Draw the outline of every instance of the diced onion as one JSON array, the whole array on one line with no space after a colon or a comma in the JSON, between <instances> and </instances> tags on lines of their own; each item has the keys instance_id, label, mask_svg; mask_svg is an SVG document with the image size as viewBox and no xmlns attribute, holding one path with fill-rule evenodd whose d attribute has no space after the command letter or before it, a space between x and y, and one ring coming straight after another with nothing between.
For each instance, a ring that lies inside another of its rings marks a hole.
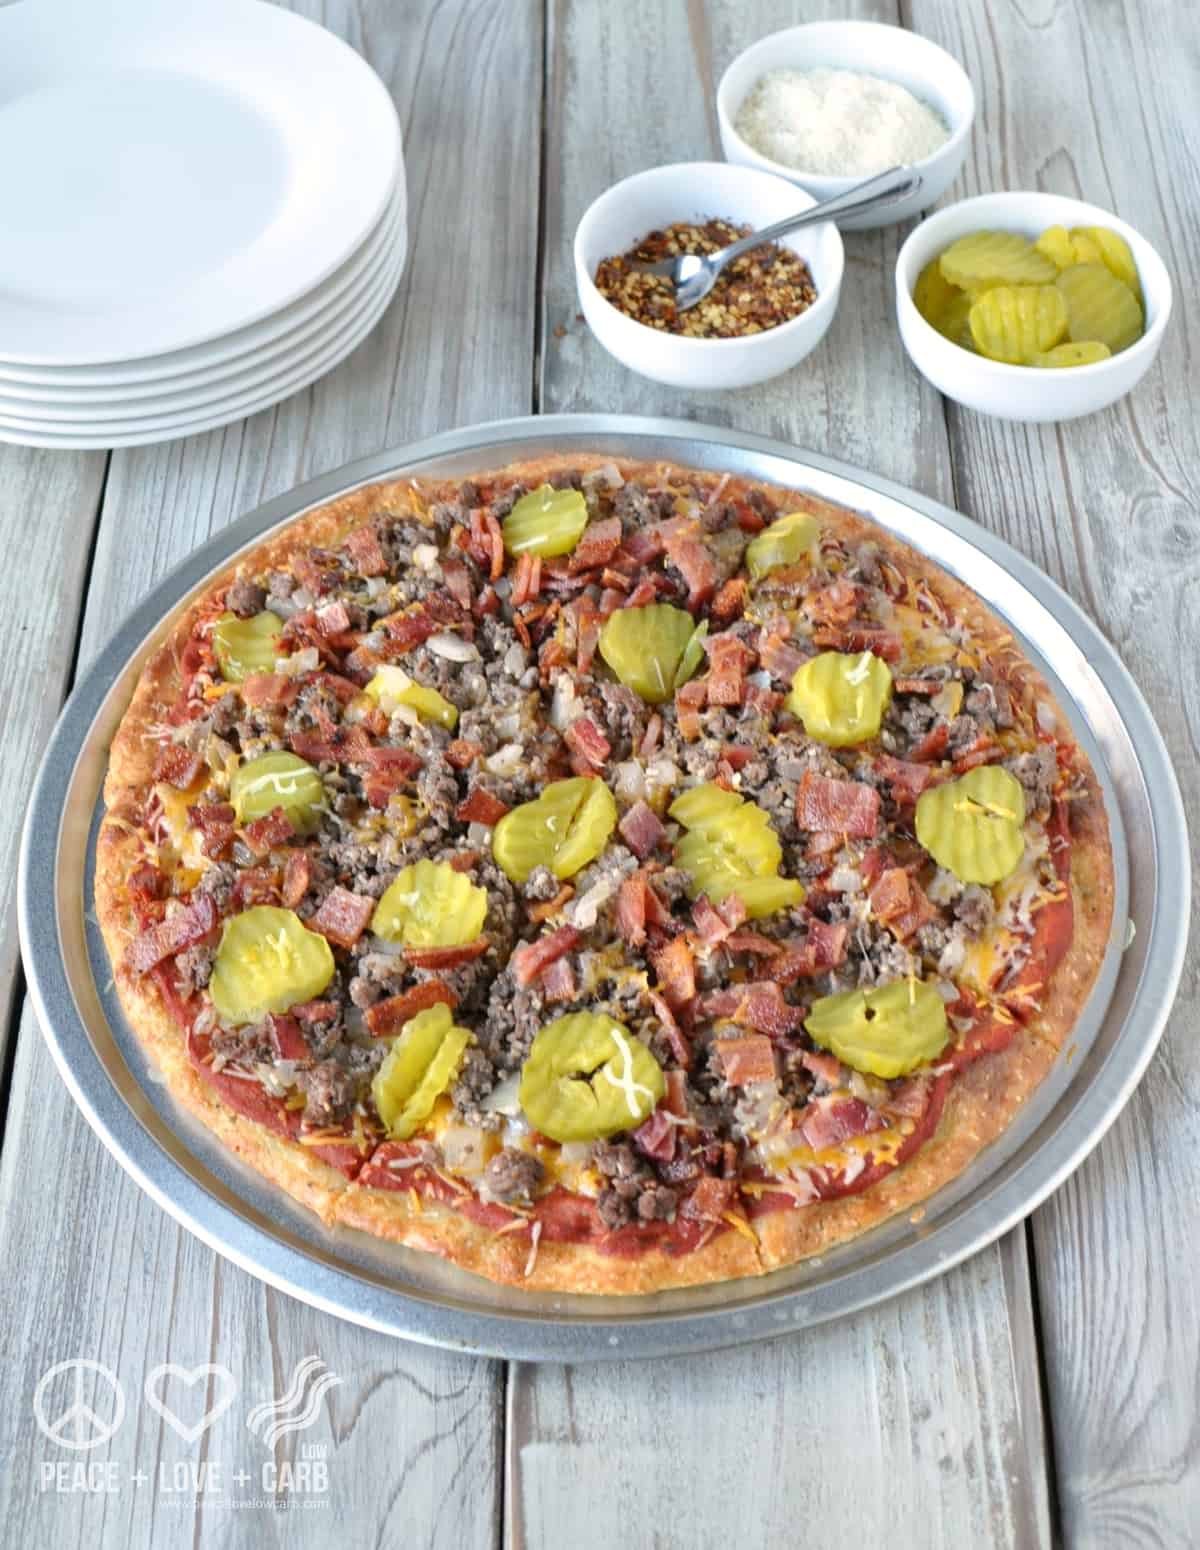
<instances>
[{"instance_id":1,"label":"diced onion","mask_svg":"<svg viewBox=\"0 0 1200 1550\"><path fill-rule=\"evenodd\" d=\"M569 1165L586 1165L590 1159L592 1143L586 1141L564 1142L560 1149L560 1157L563 1162Z\"/></svg>"},{"instance_id":2,"label":"diced onion","mask_svg":"<svg viewBox=\"0 0 1200 1550\"><path fill-rule=\"evenodd\" d=\"M631 803L645 799L647 792L646 773L639 761L630 759L619 764L615 768L614 790L615 794Z\"/></svg>"},{"instance_id":3,"label":"diced onion","mask_svg":"<svg viewBox=\"0 0 1200 1550\"><path fill-rule=\"evenodd\" d=\"M505 745L483 762L489 773L500 776L511 776L520 769L524 755L521 743L513 742Z\"/></svg>"},{"instance_id":4,"label":"diced onion","mask_svg":"<svg viewBox=\"0 0 1200 1550\"><path fill-rule=\"evenodd\" d=\"M446 1127L440 1138L440 1142L446 1167L452 1172L474 1174L482 1172L486 1162L485 1149L485 1132L477 1127L453 1124Z\"/></svg>"},{"instance_id":5,"label":"diced onion","mask_svg":"<svg viewBox=\"0 0 1200 1550\"><path fill-rule=\"evenodd\" d=\"M1039 729L1050 734L1057 730L1057 719L1054 709L1049 703L1039 700L1036 705L1036 718Z\"/></svg>"},{"instance_id":6,"label":"diced onion","mask_svg":"<svg viewBox=\"0 0 1200 1550\"><path fill-rule=\"evenodd\" d=\"M484 1111L515 1117L520 1113L519 1092L521 1074L517 1071L499 1083L487 1097L482 1100L480 1106Z\"/></svg>"},{"instance_id":7,"label":"diced onion","mask_svg":"<svg viewBox=\"0 0 1200 1550\"><path fill-rule=\"evenodd\" d=\"M582 712L573 681L567 674L559 672L555 677L552 701L549 713L549 720L556 731L563 732Z\"/></svg>"},{"instance_id":8,"label":"diced onion","mask_svg":"<svg viewBox=\"0 0 1200 1550\"><path fill-rule=\"evenodd\" d=\"M833 891L849 894L858 892L862 888L863 880L861 874L858 870L852 867L842 865L834 868L830 875L829 886Z\"/></svg>"},{"instance_id":9,"label":"diced onion","mask_svg":"<svg viewBox=\"0 0 1200 1550\"><path fill-rule=\"evenodd\" d=\"M572 924L578 929L586 930L595 925L599 909L615 892L619 878L610 874L602 877L572 904L567 913Z\"/></svg>"},{"instance_id":10,"label":"diced onion","mask_svg":"<svg viewBox=\"0 0 1200 1550\"><path fill-rule=\"evenodd\" d=\"M429 650L444 659L460 663L479 660L480 654L474 645L451 632L447 631L432 635L426 643Z\"/></svg>"},{"instance_id":11,"label":"diced onion","mask_svg":"<svg viewBox=\"0 0 1200 1550\"><path fill-rule=\"evenodd\" d=\"M419 544L412 550L412 562L420 570L426 572L432 571L438 560L438 550L436 545L430 544Z\"/></svg>"},{"instance_id":12,"label":"diced onion","mask_svg":"<svg viewBox=\"0 0 1200 1550\"><path fill-rule=\"evenodd\" d=\"M507 650L502 661L503 672L510 677L518 677L524 672L528 665L528 656L523 646L518 642L514 642Z\"/></svg>"},{"instance_id":13,"label":"diced onion","mask_svg":"<svg viewBox=\"0 0 1200 1550\"><path fill-rule=\"evenodd\" d=\"M275 663L275 672L281 675L298 677L317 671L320 665L320 657L317 648L309 647L289 656L277 657Z\"/></svg>"}]
</instances>

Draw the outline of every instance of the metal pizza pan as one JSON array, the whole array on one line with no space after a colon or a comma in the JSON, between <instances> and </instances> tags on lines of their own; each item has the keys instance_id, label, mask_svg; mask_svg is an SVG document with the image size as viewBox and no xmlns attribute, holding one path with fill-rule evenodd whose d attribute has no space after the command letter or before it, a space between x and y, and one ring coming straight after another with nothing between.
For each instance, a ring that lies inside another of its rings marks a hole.
<instances>
[{"instance_id":1,"label":"metal pizza pan","mask_svg":"<svg viewBox=\"0 0 1200 1550\"><path fill-rule=\"evenodd\" d=\"M832 459L747 433L681 421L598 414L513 419L459 430L354 462L266 503L199 548L136 608L82 676L50 741L28 811L20 861L19 918L29 988L57 1067L88 1120L117 1160L166 1211L220 1253L282 1290L346 1319L407 1339L483 1354L529 1360L624 1359L701 1351L770 1337L850 1313L934 1277L996 1239L1046 1198L1096 1145L1133 1091L1160 1039L1181 974L1190 911L1187 831L1178 784L1151 712L1113 647L1061 589L1020 554L964 516L911 491ZM1094 990L1057 1065L1001 1137L916 1215L893 1220L823 1256L760 1278L631 1298L564 1296L499 1287L428 1256L345 1229L332 1230L242 1164L173 1101L122 1015L90 900L107 749L145 660L212 575L284 523L356 487L401 475L464 477L520 459L572 451L651 459L740 474L814 492L868 514L971 587L1003 619L1054 690L1101 781L1111 826L1116 878L1114 924Z\"/></svg>"}]
</instances>

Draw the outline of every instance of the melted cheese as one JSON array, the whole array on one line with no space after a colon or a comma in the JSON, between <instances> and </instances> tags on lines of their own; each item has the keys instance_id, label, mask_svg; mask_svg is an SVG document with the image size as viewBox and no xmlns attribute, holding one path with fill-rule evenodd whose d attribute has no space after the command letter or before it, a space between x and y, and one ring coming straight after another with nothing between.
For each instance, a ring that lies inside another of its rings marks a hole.
<instances>
[{"instance_id":1,"label":"melted cheese","mask_svg":"<svg viewBox=\"0 0 1200 1550\"><path fill-rule=\"evenodd\" d=\"M166 783L155 784L154 791L161 810L158 822L158 830L164 837L169 854L165 858L173 869L178 867L184 870L184 886L191 888L212 862L202 853L203 836L200 830L191 825L186 809L195 802L197 793L193 791L181 791Z\"/></svg>"}]
</instances>

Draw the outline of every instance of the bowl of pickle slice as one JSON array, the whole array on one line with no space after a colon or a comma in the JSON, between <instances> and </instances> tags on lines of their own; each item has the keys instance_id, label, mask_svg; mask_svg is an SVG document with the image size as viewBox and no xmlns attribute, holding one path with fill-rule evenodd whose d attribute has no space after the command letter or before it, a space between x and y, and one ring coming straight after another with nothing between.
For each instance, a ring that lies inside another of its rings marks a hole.
<instances>
[{"instance_id":1,"label":"bowl of pickle slice","mask_svg":"<svg viewBox=\"0 0 1200 1550\"><path fill-rule=\"evenodd\" d=\"M1171 283L1159 256L1142 236L1115 215L1068 197L1030 192L987 195L959 203L928 218L906 241L897 260L897 315L905 348L915 365L944 395L981 412L1023 421L1059 421L1106 408L1136 384L1154 361L1171 308Z\"/></svg>"}]
</instances>

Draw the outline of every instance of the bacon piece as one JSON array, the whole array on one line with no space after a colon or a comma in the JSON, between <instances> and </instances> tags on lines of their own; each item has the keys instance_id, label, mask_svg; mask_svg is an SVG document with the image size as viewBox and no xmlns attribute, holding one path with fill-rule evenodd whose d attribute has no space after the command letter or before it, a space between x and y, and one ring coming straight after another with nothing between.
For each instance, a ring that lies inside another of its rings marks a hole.
<instances>
[{"instance_id":1,"label":"bacon piece","mask_svg":"<svg viewBox=\"0 0 1200 1550\"><path fill-rule=\"evenodd\" d=\"M587 714L576 717L563 734L565 740L573 755L572 764L577 774L586 775L597 773L602 770L611 753L611 744Z\"/></svg>"},{"instance_id":2,"label":"bacon piece","mask_svg":"<svg viewBox=\"0 0 1200 1550\"><path fill-rule=\"evenodd\" d=\"M639 801L623 815L618 824L619 832L633 854L640 860L644 860L657 848L665 832L663 824L651 808L643 801Z\"/></svg>"},{"instance_id":3,"label":"bacon piece","mask_svg":"<svg viewBox=\"0 0 1200 1550\"><path fill-rule=\"evenodd\" d=\"M534 941L517 947L512 954L510 961L517 984L523 987L533 983L545 969L575 947L581 939L581 933L573 926L564 925L540 937Z\"/></svg>"},{"instance_id":4,"label":"bacon piece","mask_svg":"<svg viewBox=\"0 0 1200 1550\"><path fill-rule=\"evenodd\" d=\"M869 838L875 833L879 821L880 798L877 790L861 782L838 780L816 775L811 770L806 772L797 790L797 822L800 828L821 833L835 833L852 837Z\"/></svg>"},{"instance_id":5,"label":"bacon piece","mask_svg":"<svg viewBox=\"0 0 1200 1550\"><path fill-rule=\"evenodd\" d=\"M652 960L658 981L658 989L669 1007L676 1012L696 996L695 962L692 949L683 935L674 938L652 955Z\"/></svg>"},{"instance_id":6,"label":"bacon piece","mask_svg":"<svg viewBox=\"0 0 1200 1550\"><path fill-rule=\"evenodd\" d=\"M388 655L392 656L406 653L421 644L438 631L440 625L423 609L419 607L387 616L380 622L388 638Z\"/></svg>"},{"instance_id":7,"label":"bacon piece","mask_svg":"<svg viewBox=\"0 0 1200 1550\"><path fill-rule=\"evenodd\" d=\"M683 1203L680 1209L683 1215L698 1220L714 1223L722 1221L724 1213L732 1207L737 1190L737 1178L719 1178L713 1175L705 1175L698 1182L692 1192Z\"/></svg>"},{"instance_id":8,"label":"bacon piece","mask_svg":"<svg viewBox=\"0 0 1200 1550\"><path fill-rule=\"evenodd\" d=\"M693 741L701 735L702 727L699 712L707 701L707 686L704 680L692 680L677 689L674 698L679 731L686 741Z\"/></svg>"},{"instance_id":9,"label":"bacon piece","mask_svg":"<svg viewBox=\"0 0 1200 1550\"><path fill-rule=\"evenodd\" d=\"M441 560L441 567L447 590L454 602L464 611L471 610L473 603L471 580L466 565L460 560L449 558Z\"/></svg>"},{"instance_id":10,"label":"bacon piece","mask_svg":"<svg viewBox=\"0 0 1200 1550\"><path fill-rule=\"evenodd\" d=\"M650 564L665 552L665 545L662 535L653 526L636 530L624 538L622 544L622 552L640 568Z\"/></svg>"},{"instance_id":11,"label":"bacon piece","mask_svg":"<svg viewBox=\"0 0 1200 1550\"><path fill-rule=\"evenodd\" d=\"M385 999L366 1009L364 1019L372 1036L387 1036L399 1032L405 1024L420 1012L438 1004L445 1004L453 1010L459 1001L456 993L443 980L431 978L400 993Z\"/></svg>"},{"instance_id":12,"label":"bacon piece","mask_svg":"<svg viewBox=\"0 0 1200 1550\"><path fill-rule=\"evenodd\" d=\"M486 935L481 935L469 943L457 946L418 948L405 948L404 955L406 961L411 967L429 969L442 969L459 967L480 957L488 948L490 940Z\"/></svg>"},{"instance_id":13,"label":"bacon piece","mask_svg":"<svg viewBox=\"0 0 1200 1550\"><path fill-rule=\"evenodd\" d=\"M261 905L273 905L279 902L276 868L269 867L251 867L240 870L233 886L233 903L239 910Z\"/></svg>"},{"instance_id":14,"label":"bacon piece","mask_svg":"<svg viewBox=\"0 0 1200 1550\"><path fill-rule=\"evenodd\" d=\"M640 757L648 759L652 757L661 737L663 725L662 715L654 711L648 720L646 730L638 747L638 753Z\"/></svg>"},{"instance_id":15,"label":"bacon piece","mask_svg":"<svg viewBox=\"0 0 1200 1550\"><path fill-rule=\"evenodd\" d=\"M803 1110L797 1127L809 1147L818 1152L830 1148L836 1147L849 1138L860 1135L877 1126L872 1124L872 1113L864 1103L857 1099L833 1099L823 1098L812 1102Z\"/></svg>"},{"instance_id":16,"label":"bacon piece","mask_svg":"<svg viewBox=\"0 0 1200 1550\"><path fill-rule=\"evenodd\" d=\"M795 673L807 659L806 654L784 639L770 636L760 644L759 655L761 664L774 678L782 680L790 685Z\"/></svg>"},{"instance_id":17,"label":"bacon piece","mask_svg":"<svg viewBox=\"0 0 1200 1550\"><path fill-rule=\"evenodd\" d=\"M750 953L762 957L774 957L782 952L781 944L753 930L738 930L729 935L726 945L730 951Z\"/></svg>"},{"instance_id":18,"label":"bacon piece","mask_svg":"<svg viewBox=\"0 0 1200 1550\"><path fill-rule=\"evenodd\" d=\"M648 993L649 999L660 1024L660 1031L674 1057L684 1069L690 1068L692 1061L691 1047L672 1010L660 993L652 990ZM670 1105L671 1072L668 1072L668 1104Z\"/></svg>"},{"instance_id":19,"label":"bacon piece","mask_svg":"<svg viewBox=\"0 0 1200 1550\"><path fill-rule=\"evenodd\" d=\"M782 693L752 682L747 682L744 700L745 705L755 710L761 715L769 719L775 715L784 702L785 697Z\"/></svg>"},{"instance_id":20,"label":"bacon piece","mask_svg":"<svg viewBox=\"0 0 1200 1550\"><path fill-rule=\"evenodd\" d=\"M268 1018L270 1042L275 1058L281 1060L309 1060L312 1055L312 1050L295 1016L274 1014Z\"/></svg>"},{"instance_id":21,"label":"bacon piece","mask_svg":"<svg viewBox=\"0 0 1200 1550\"><path fill-rule=\"evenodd\" d=\"M387 570L386 559L379 537L369 522L349 533L343 541L342 548L348 555L356 572L365 577L384 575Z\"/></svg>"},{"instance_id":22,"label":"bacon piece","mask_svg":"<svg viewBox=\"0 0 1200 1550\"><path fill-rule=\"evenodd\" d=\"M354 946L366 928L375 910L375 900L369 897L358 895L339 885L332 889L308 924L310 929L317 931L336 945L348 949Z\"/></svg>"},{"instance_id":23,"label":"bacon piece","mask_svg":"<svg viewBox=\"0 0 1200 1550\"><path fill-rule=\"evenodd\" d=\"M458 806L454 815L460 822L477 822L491 828L510 811L509 806L482 787L477 785L471 787L466 798Z\"/></svg>"},{"instance_id":24,"label":"bacon piece","mask_svg":"<svg viewBox=\"0 0 1200 1550\"><path fill-rule=\"evenodd\" d=\"M613 516L589 524L582 535L570 557L570 568L574 572L607 566L613 558L621 544L622 529L620 517Z\"/></svg>"},{"instance_id":25,"label":"bacon piece","mask_svg":"<svg viewBox=\"0 0 1200 1550\"><path fill-rule=\"evenodd\" d=\"M853 619L866 597L864 588L843 578L837 578L834 582L811 593L804 601L804 610L814 622L829 625L846 625Z\"/></svg>"},{"instance_id":26,"label":"bacon piece","mask_svg":"<svg viewBox=\"0 0 1200 1550\"><path fill-rule=\"evenodd\" d=\"M131 902L136 910L145 912L151 904L163 899L166 892L167 878L156 866L146 863L135 868L126 879L126 889Z\"/></svg>"},{"instance_id":27,"label":"bacon piece","mask_svg":"<svg viewBox=\"0 0 1200 1550\"><path fill-rule=\"evenodd\" d=\"M727 625L741 616L746 605L748 586L744 577L733 577L724 582L718 589L713 599L710 609L710 615L719 625Z\"/></svg>"},{"instance_id":28,"label":"bacon piece","mask_svg":"<svg viewBox=\"0 0 1200 1550\"><path fill-rule=\"evenodd\" d=\"M238 686L243 702L251 707L288 706L297 698L301 686L297 679L288 675L272 673L248 674Z\"/></svg>"},{"instance_id":29,"label":"bacon piece","mask_svg":"<svg viewBox=\"0 0 1200 1550\"><path fill-rule=\"evenodd\" d=\"M681 575L688 587L687 609L694 612L714 597L718 576L715 558L707 545L691 533L676 532L666 538L666 552L668 560Z\"/></svg>"},{"instance_id":30,"label":"bacon piece","mask_svg":"<svg viewBox=\"0 0 1200 1550\"><path fill-rule=\"evenodd\" d=\"M633 1145L644 1155L662 1163L670 1162L675 1155L677 1135L677 1127L664 1107L658 1107L632 1134Z\"/></svg>"},{"instance_id":31,"label":"bacon piece","mask_svg":"<svg viewBox=\"0 0 1200 1550\"><path fill-rule=\"evenodd\" d=\"M940 681L935 679L907 677L894 679L893 689L895 693L916 694L932 697L938 693L944 685Z\"/></svg>"},{"instance_id":32,"label":"bacon piece","mask_svg":"<svg viewBox=\"0 0 1200 1550\"><path fill-rule=\"evenodd\" d=\"M644 872L637 871L623 881L618 892L615 919L617 929L621 936L630 946L639 947L645 943L647 934L646 928L649 887Z\"/></svg>"},{"instance_id":33,"label":"bacon piece","mask_svg":"<svg viewBox=\"0 0 1200 1550\"><path fill-rule=\"evenodd\" d=\"M569 958L564 957L557 960L544 971L541 977L541 988L547 1002L571 1001L574 997L576 992L576 981L574 972Z\"/></svg>"},{"instance_id":34,"label":"bacon piece","mask_svg":"<svg viewBox=\"0 0 1200 1550\"><path fill-rule=\"evenodd\" d=\"M703 941L712 947L725 941L735 928L727 922L714 906L707 895L703 894L692 904L692 915L694 927Z\"/></svg>"},{"instance_id":35,"label":"bacon piece","mask_svg":"<svg viewBox=\"0 0 1200 1550\"><path fill-rule=\"evenodd\" d=\"M231 805L223 803L209 803L188 807L189 820L202 832L201 848L204 855L210 858L219 857L233 839L235 830L235 811Z\"/></svg>"},{"instance_id":36,"label":"bacon piece","mask_svg":"<svg viewBox=\"0 0 1200 1550\"><path fill-rule=\"evenodd\" d=\"M368 802L372 807L381 809L386 807L391 796L403 786L407 780L421 768L421 759L408 749L381 746L366 748L363 758L353 761L364 763L369 768L362 785Z\"/></svg>"},{"instance_id":37,"label":"bacon piece","mask_svg":"<svg viewBox=\"0 0 1200 1550\"><path fill-rule=\"evenodd\" d=\"M155 760L154 778L182 790L192 785L204 762L202 756L182 744L167 742L160 746Z\"/></svg>"},{"instance_id":38,"label":"bacon piece","mask_svg":"<svg viewBox=\"0 0 1200 1550\"><path fill-rule=\"evenodd\" d=\"M445 754L446 761L457 770L466 770L483 751L482 745L467 739L455 739L446 747Z\"/></svg>"},{"instance_id":39,"label":"bacon piece","mask_svg":"<svg viewBox=\"0 0 1200 1550\"><path fill-rule=\"evenodd\" d=\"M956 774L963 774L978 766L999 761L1004 755L1005 749L987 734L980 736L965 750L955 758L953 767Z\"/></svg>"},{"instance_id":40,"label":"bacon piece","mask_svg":"<svg viewBox=\"0 0 1200 1550\"><path fill-rule=\"evenodd\" d=\"M326 738L321 733L299 731L291 734L289 741L293 752L313 763L328 761L335 763L367 763L371 760L372 746L366 733L360 726L338 726L332 736Z\"/></svg>"},{"instance_id":41,"label":"bacon piece","mask_svg":"<svg viewBox=\"0 0 1200 1550\"><path fill-rule=\"evenodd\" d=\"M726 1018L761 1033L776 1036L798 1032L803 1023L803 1009L789 1004L784 999L779 984L772 981L756 981L708 992L701 998L701 1012L708 1018Z\"/></svg>"},{"instance_id":42,"label":"bacon piece","mask_svg":"<svg viewBox=\"0 0 1200 1550\"><path fill-rule=\"evenodd\" d=\"M469 546L472 555L480 566L487 571L493 582L503 573L504 559L503 535L500 523L489 508L474 508L471 512L471 522Z\"/></svg>"},{"instance_id":43,"label":"bacon piece","mask_svg":"<svg viewBox=\"0 0 1200 1550\"><path fill-rule=\"evenodd\" d=\"M343 634L350 630L350 618L344 603L338 600L324 604L317 609L315 617L316 627L326 639Z\"/></svg>"},{"instance_id":44,"label":"bacon piece","mask_svg":"<svg viewBox=\"0 0 1200 1550\"><path fill-rule=\"evenodd\" d=\"M728 706L741 704L745 691L745 671L750 654L744 644L734 636L723 635L713 638L710 648L710 670L707 686L707 700L710 705Z\"/></svg>"},{"instance_id":45,"label":"bacon piece","mask_svg":"<svg viewBox=\"0 0 1200 1550\"><path fill-rule=\"evenodd\" d=\"M216 928L218 917L215 901L210 894L195 895L188 904L147 929L134 938L127 951L126 962L135 973L144 974L164 960L201 941Z\"/></svg>"},{"instance_id":46,"label":"bacon piece","mask_svg":"<svg viewBox=\"0 0 1200 1550\"><path fill-rule=\"evenodd\" d=\"M869 895L872 910L876 918L888 927L899 940L906 940L924 925L936 917L937 911L919 886L903 867L889 867L882 872L870 890Z\"/></svg>"},{"instance_id":47,"label":"bacon piece","mask_svg":"<svg viewBox=\"0 0 1200 1550\"><path fill-rule=\"evenodd\" d=\"M564 884L552 899L539 902L529 906L527 912L531 920L537 923L542 923L561 911L564 906L574 895L575 890L571 884Z\"/></svg>"},{"instance_id":48,"label":"bacon piece","mask_svg":"<svg viewBox=\"0 0 1200 1550\"><path fill-rule=\"evenodd\" d=\"M932 728L910 752L910 760L920 763L933 763L939 761L945 752L949 741L949 729L947 724L942 722Z\"/></svg>"},{"instance_id":49,"label":"bacon piece","mask_svg":"<svg viewBox=\"0 0 1200 1550\"><path fill-rule=\"evenodd\" d=\"M464 873L472 871L480 859L480 854L477 850L467 849L458 852L449 859L447 863L453 870Z\"/></svg>"},{"instance_id":50,"label":"bacon piece","mask_svg":"<svg viewBox=\"0 0 1200 1550\"><path fill-rule=\"evenodd\" d=\"M300 551L291 558L292 572L301 583L315 598L332 589L342 573L342 567L335 556L325 551L313 549Z\"/></svg>"},{"instance_id":51,"label":"bacon piece","mask_svg":"<svg viewBox=\"0 0 1200 1550\"><path fill-rule=\"evenodd\" d=\"M713 1042L727 1082L731 1086L745 1086L753 1083L774 1081L776 1074L774 1052L770 1039L759 1033L730 1039L720 1038Z\"/></svg>"},{"instance_id":52,"label":"bacon piece","mask_svg":"<svg viewBox=\"0 0 1200 1550\"><path fill-rule=\"evenodd\" d=\"M511 602L513 607L517 609L534 598L540 593L542 577L542 556L523 553L518 556L512 585Z\"/></svg>"},{"instance_id":53,"label":"bacon piece","mask_svg":"<svg viewBox=\"0 0 1200 1550\"><path fill-rule=\"evenodd\" d=\"M310 886L312 879L312 862L308 852L301 850L290 850L286 863L282 888L282 902L285 907L293 909L302 901Z\"/></svg>"},{"instance_id":54,"label":"bacon piece","mask_svg":"<svg viewBox=\"0 0 1200 1550\"><path fill-rule=\"evenodd\" d=\"M299 1004L291 1009L291 1014L303 1023L316 1024L334 1021L338 1014L338 1002L326 999L320 999Z\"/></svg>"},{"instance_id":55,"label":"bacon piece","mask_svg":"<svg viewBox=\"0 0 1200 1550\"><path fill-rule=\"evenodd\" d=\"M278 806L268 814L247 824L243 830L243 836L247 844L256 856L265 856L273 847L283 844L296 833L294 825L283 808Z\"/></svg>"},{"instance_id":56,"label":"bacon piece","mask_svg":"<svg viewBox=\"0 0 1200 1550\"><path fill-rule=\"evenodd\" d=\"M869 651L888 662L898 661L902 653L903 643L898 634L883 627L871 625L856 624L848 626L830 626L819 628L813 633L812 642L823 649L832 649L849 653L859 653Z\"/></svg>"},{"instance_id":57,"label":"bacon piece","mask_svg":"<svg viewBox=\"0 0 1200 1550\"><path fill-rule=\"evenodd\" d=\"M777 984L784 985L793 983L798 979L816 976L840 965L846 958L849 929L847 923L830 924L812 916L808 922L807 936L802 943L788 945L784 951L772 960L770 971Z\"/></svg>"},{"instance_id":58,"label":"bacon piece","mask_svg":"<svg viewBox=\"0 0 1200 1550\"><path fill-rule=\"evenodd\" d=\"M914 805L921 794L932 778L932 772L926 764L906 761L883 753L874 759L874 767L878 774L890 786L893 798L899 805Z\"/></svg>"},{"instance_id":59,"label":"bacon piece","mask_svg":"<svg viewBox=\"0 0 1200 1550\"><path fill-rule=\"evenodd\" d=\"M888 1115L899 1118L918 1119L923 1115L928 1105L934 1078L925 1074L910 1077L891 1088L884 1106Z\"/></svg>"},{"instance_id":60,"label":"bacon piece","mask_svg":"<svg viewBox=\"0 0 1200 1550\"><path fill-rule=\"evenodd\" d=\"M620 606L632 608L643 607L653 603L658 595L658 588L655 577L645 577L637 584Z\"/></svg>"}]
</instances>

